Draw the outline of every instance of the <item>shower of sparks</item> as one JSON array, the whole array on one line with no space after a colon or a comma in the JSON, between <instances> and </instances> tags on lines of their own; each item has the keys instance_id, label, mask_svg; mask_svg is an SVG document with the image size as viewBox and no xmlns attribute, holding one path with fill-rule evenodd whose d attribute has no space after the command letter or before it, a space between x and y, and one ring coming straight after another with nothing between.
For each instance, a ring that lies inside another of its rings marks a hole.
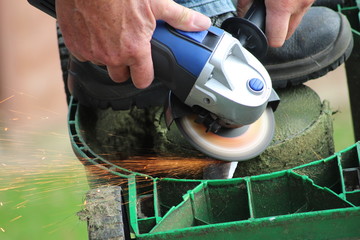
<instances>
[{"instance_id":1,"label":"shower of sparks","mask_svg":"<svg viewBox=\"0 0 360 240\"><path fill-rule=\"evenodd\" d=\"M25 96L30 99L38 99L37 97L28 93L26 93L22 91L17 90L13 88L6 87L6 89L10 91L15 93L16 94L20 95L21 96Z\"/></svg>"},{"instance_id":2,"label":"shower of sparks","mask_svg":"<svg viewBox=\"0 0 360 240\"><path fill-rule=\"evenodd\" d=\"M10 220L10 222L13 222L23 217L21 216L22 215L18 216Z\"/></svg>"},{"instance_id":3,"label":"shower of sparks","mask_svg":"<svg viewBox=\"0 0 360 240\"><path fill-rule=\"evenodd\" d=\"M37 105L33 107L42 111L35 113L29 110L5 109L9 114L4 122L0 122L0 148L5 153L0 160L0 211L12 212L5 221L9 225L3 224L0 231L9 233L16 230L13 226L25 222L42 213L37 208L30 217L28 210L41 203L48 204L64 192L74 194L79 197L79 201L71 206L78 211L85 206L84 197L89 188L85 173L85 168L79 162L71 148L64 150L65 142L69 145L69 136L66 131L60 132L36 128L42 124L50 122L55 118L62 114L52 110L42 108ZM116 173L123 174L130 174L119 167L157 177L192 178L201 178L203 170L211 161L198 158L175 158L151 156L147 157L140 156L125 160L112 160L113 166L106 166L102 162L95 166L87 166L86 171L91 175L90 180L104 180L111 184L122 186L126 195L129 187L127 178L120 178ZM75 211L60 220L55 220L44 223L39 228L49 233L62 232L69 227L67 223L70 217L75 216ZM153 179L145 176L137 176L136 188L142 194L153 194ZM112 153L105 153L100 155L106 159L112 157ZM58 214L58 209L46 208L45 210ZM0 102L3 103L15 97L13 94ZM16 92L17 96L28 96L22 92ZM63 199L59 205L66 205L67 199ZM8 198L9 195L17 197Z\"/></svg>"},{"instance_id":4,"label":"shower of sparks","mask_svg":"<svg viewBox=\"0 0 360 240\"><path fill-rule=\"evenodd\" d=\"M89 188L84 168L79 162L71 148L66 123L66 112L41 104L44 100L33 94L7 88L8 94L3 96L0 100L0 151L2 156L0 162L0 239L38 239L28 233L28 227L36 227L39 231L40 238L59 238L53 237L78 228L85 232L87 227L77 219L76 212L81 210L83 200L86 192Z\"/></svg>"},{"instance_id":5,"label":"shower of sparks","mask_svg":"<svg viewBox=\"0 0 360 240\"><path fill-rule=\"evenodd\" d=\"M0 100L0 104L5 102L13 98L14 97L16 96L14 95L12 95L2 100Z\"/></svg>"},{"instance_id":6,"label":"shower of sparks","mask_svg":"<svg viewBox=\"0 0 360 240\"><path fill-rule=\"evenodd\" d=\"M23 115L27 116L28 114L24 112L22 112L15 110L10 109L9 112L11 112L17 114Z\"/></svg>"},{"instance_id":7,"label":"shower of sparks","mask_svg":"<svg viewBox=\"0 0 360 240\"><path fill-rule=\"evenodd\" d=\"M80 210L84 196L89 187L86 178L84 169L69 146L69 137L66 131L62 132L50 131L39 131L30 124L24 125L17 121L8 126L1 127L5 123L0 122L0 141L0 151L2 151L2 157L0 160L0 208L1 224L0 233L4 233L5 237L16 233L15 229L31 223L31 220L42 214L43 210L38 209L38 205L50 206L54 205L54 196L65 193L73 198L78 196L78 202L72 201L71 207L65 198L60 206L66 210L74 209L59 219L54 218L45 224L48 227L38 226L40 229L44 229L45 234L60 233L69 228L71 222L77 221L76 212ZM14 121L25 115L18 111L12 111L11 113L16 115L11 118ZM56 208L47 207L46 211L53 212L55 216L61 216ZM69 147L64 151L64 146Z\"/></svg>"},{"instance_id":8,"label":"shower of sparks","mask_svg":"<svg viewBox=\"0 0 360 240\"><path fill-rule=\"evenodd\" d=\"M78 163L72 152L67 153L62 153L63 159L61 159L62 165L57 168L57 163L52 163L54 155L49 155L47 162L43 162L44 166L40 164L23 168L21 166L26 164L22 161L12 164L7 164L7 166L0 170L1 182L5 183L0 190L0 215L4 216L1 212L8 212L8 217L2 217L3 229L7 230L5 234L12 234L17 224L25 224L40 215L43 215L44 211L39 209L40 204L45 204L47 212L51 212L55 215L64 216L58 219L54 217L48 222L38 226L40 229L44 229L44 232L48 234L60 233L71 227L71 217L77 219L76 212L81 210L82 201L88 188L88 184L85 177L85 173L82 167ZM71 207L65 198L63 201L54 199L55 196L60 196L64 194L71 196L78 196L78 201L73 203ZM68 212L65 216L58 213L57 207L53 204L55 200L57 204L61 204L61 209L68 211L73 208L73 211ZM9 198L7 195L16 196L16 198ZM28 215L33 212L34 215Z\"/></svg>"}]
</instances>

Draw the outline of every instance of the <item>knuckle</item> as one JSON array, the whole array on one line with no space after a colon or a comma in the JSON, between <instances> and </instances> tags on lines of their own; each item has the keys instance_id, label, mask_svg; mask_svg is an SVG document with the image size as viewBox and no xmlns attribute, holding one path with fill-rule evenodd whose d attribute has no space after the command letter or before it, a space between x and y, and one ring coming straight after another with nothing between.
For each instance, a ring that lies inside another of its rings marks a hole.
<instances>
[{"instance_id":1,"label":"knuckle","mask_svg":"<svg viewBox=\"0 0 360 240\"><path fill-rule=\"evenodd\" d=\"M192 13L194 11L188 8L184 7L176 11L173 11L170 6L166 6L163 12L165 19L166 19L179 26L182 26L190 24L192 20Z\"/></svg>"},{"instance_id":2,"label":"knuckle","mask_svg":"<svg viewBox=\"0 0 360 240\"><path fill-rule=\"evenodd\" d=\"M186 25L190 23L191 21L191 10L187 8L182 8L181 12L178 17L177 21L182 25Z\"/></svg>"},{"instance_id":3,"label":"knuckle","mask_svg":"<svg viewBox=\"0 0 360 240\"><path fill-rule=\"evenodd\" d=\"M130 43L125 45L122 50L123 50L121 56L123 56L129 60L131 62L135 60L140 59L145 55L147 51L146 50L147 45L149 45L149 43L147 43L141 40L138 41L134 40Z\"/></svg>"}]
</instances>

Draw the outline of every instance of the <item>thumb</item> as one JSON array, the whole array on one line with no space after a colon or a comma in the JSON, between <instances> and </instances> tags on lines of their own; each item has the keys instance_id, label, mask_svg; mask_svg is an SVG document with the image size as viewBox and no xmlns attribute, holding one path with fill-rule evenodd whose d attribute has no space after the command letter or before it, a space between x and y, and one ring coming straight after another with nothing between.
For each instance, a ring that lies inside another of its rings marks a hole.
<instances>
[{"instance_id":1,"label":"thumb","mask_svg":"<svg viewBox=\"0 0 360 240\"><path fill-rule=\"evenodd\" d=\"M207 29L211 26L211 22L210 18L200 13L193 10L180 5L176 3L172 0L153 0L152 3L152 10L156 19L160 19L163 20L175 28L186 31L202 31Z\"/></svg>"}]
</instances>

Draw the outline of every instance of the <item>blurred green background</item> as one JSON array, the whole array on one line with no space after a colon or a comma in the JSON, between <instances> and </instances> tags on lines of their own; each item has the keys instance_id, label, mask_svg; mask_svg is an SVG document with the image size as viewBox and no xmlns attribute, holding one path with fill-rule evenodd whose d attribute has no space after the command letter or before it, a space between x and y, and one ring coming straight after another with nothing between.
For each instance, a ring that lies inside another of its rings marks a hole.
<instances>
[{"instance_id":1,"label":"blurred green background","mask_svg":"<svg viewBox=\"0 0 360 240\"><path fill-rule=\"evenodd\" d=\"M0 123L0 149L1 153L0 164L0 239L5 240L38 239L87 239L86 223L79 220L76 213L82 209L85 195L89 188L83 167L75 156L70 145L66 127L66 121L59 123L57 118L65 120L66 114L57 117L48 112L47 115L37 117L28 115L24 116L25 112L15 113L10 109L0 108L1 116L8 115L14 123L4 121ZM11 116L12 114L19 116L17 117Z\"/></svg>"},{"instance_id":2,"label":"blurred green background","mask_svg":"<svg viewBox=\"0 0 360 240\"><path fill-rule=\"evenodd\" d=\"M76 213L82 209L85 194L88 188L84 169L73 153L68 136L66 119L67 109L61 76L56 36L55 20L49 17L32 7L25 1L0 1L0 155L0 239L4 240L43 239L87 239L86 223L79 221Z\"/></svg>"},{"instance_id":3,"label":"blurred green background","mask_svg":"<svg viewBox=\"0 0 360 240\"><path fill-rule=\"evenodd\" d=\"M62 82L56 42L55 21L39 11L29 6L26 1L0 1L0 137L0 239L5 240L39 239L87 239L86 223L79 221L76 213L82 209L85 194L88 189L84 169L73 153L68 136L66 119L67 109ZM343 66L337 70L318 80L309 82L309 86L317 92L321 98L329 100L333 110L338 112L334 115L334 134L337 151L354 144L345 73Z\"/></svg>"}]
</instances>

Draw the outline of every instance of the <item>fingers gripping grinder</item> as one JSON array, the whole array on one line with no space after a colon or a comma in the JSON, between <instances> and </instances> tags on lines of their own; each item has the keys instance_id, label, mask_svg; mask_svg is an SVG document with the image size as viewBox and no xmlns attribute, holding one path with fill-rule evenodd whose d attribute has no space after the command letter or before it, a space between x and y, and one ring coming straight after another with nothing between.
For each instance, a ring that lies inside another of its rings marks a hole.
<instances>
[{"instance_id":1,"label":"fingers gripping grinder","mask_svg":"<svg viewBox=\"0 0 360 240\"><path fill-rule=\"evenodd\" d=\"M171 124L175 119L177 126L182 133L197 149L214 158L229 161L241 161L250 159L258 155L266 149L273 137L275 126L273 111L276 109L279 99L272 87L271 80L265 68L254 55L261 58L267 51L267 41L263 31L258 28L264 26L265 12L264 2L255 1L244 19L240 18L231 18L226 20L221 27L228 31L211 26L207 31L191 33L176 30L159 21L152 40L155 76L163 81L171 90L165 112L167 125ZM231 36L227 31L232 32L235 37Z\"/></svg>"},{"instance_id":2,"label":"fingers gripping grinder","mask_svg":"<svg viewBox=\"0 0 360 240\"><path fill-rule=\"evenodd\" d=\"M265 10L263 0L256 0L244 18L231 18L224 21L222 28L212 27L205 31L199 32L185 32L173 28L163 21L157 21L157 25L151 41L155 78L160 80L169 88L170 92L165 108L165 117L168 127L175 121L178 128L183 135L192 145L205 154L218 159L229 161L241 161L250 159L258 155L266 149L273 137L275 125L273 112L276 108L279 99L272 88L271 80L266 70L256 57L260 57L266 53L267 45L266 37L261 29L264 24ZM33 5L56 18L55 0L28 0Z\"/></svg>"}]
</instances>

